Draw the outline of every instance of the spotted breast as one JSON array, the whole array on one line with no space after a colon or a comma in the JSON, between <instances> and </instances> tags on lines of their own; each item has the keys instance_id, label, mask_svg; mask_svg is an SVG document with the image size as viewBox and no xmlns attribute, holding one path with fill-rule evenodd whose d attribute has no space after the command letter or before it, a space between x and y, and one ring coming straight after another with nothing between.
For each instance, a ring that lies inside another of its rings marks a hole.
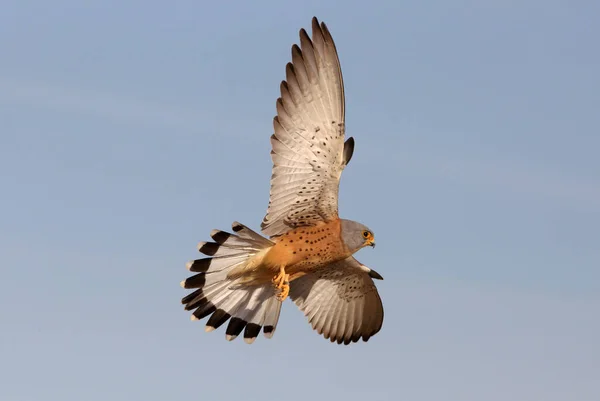
<instances>
[{"instance_id":1,"label":"spotted breast","mask_svg":"<svg viewBox=\"0 0 600 401\"><path fill-rule=\"evenodd\" d=\"M341 240L341 225L339 219L329 222L314 226L296 228L274 239L275 244L268 252L262 261L264 265L275 271L283 264L290 275L310 271L325 264L341 260L350 256L350 252Z\"/></svg>"}]
</instances>

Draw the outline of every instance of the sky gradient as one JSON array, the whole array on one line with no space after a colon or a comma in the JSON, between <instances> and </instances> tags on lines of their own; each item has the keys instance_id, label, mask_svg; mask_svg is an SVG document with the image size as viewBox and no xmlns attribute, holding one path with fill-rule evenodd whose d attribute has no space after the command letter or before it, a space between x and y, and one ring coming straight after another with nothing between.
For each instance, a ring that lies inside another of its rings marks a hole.
<instances>
[{"instance_id":1,"label":"sky gradient","mask_svg":"<svg viewBox=\"0 0 600 401\"><path fill-rule=\"evenodd\" d=\"M0 211L2 278L0 282L0 399L8 401L263 400L552 401L597 401L600 397L600 102L599 3L588 1L443 1L417 2L372 1L234 2L99 2L8 0L0 12ZM267 207L271 163L269 142L279 85L300 27L309 28L313 14L328 24L339 51L345 81L347 133L357 140L353 160L343 174L340 193L340 216L366 223L376 234L377 248L359 251L356 258L386 278L377 284L384 303L385 319L382 331L368 342L338 347L315 334L292 302L286 300L275 336L270 341L260 336L251 347L240 340L225 342L223 328L207 335L180 305L186 261L199 257L195 247L215 228L228 230L235 219L257 230Z\"/></svg>"}]
</instances>

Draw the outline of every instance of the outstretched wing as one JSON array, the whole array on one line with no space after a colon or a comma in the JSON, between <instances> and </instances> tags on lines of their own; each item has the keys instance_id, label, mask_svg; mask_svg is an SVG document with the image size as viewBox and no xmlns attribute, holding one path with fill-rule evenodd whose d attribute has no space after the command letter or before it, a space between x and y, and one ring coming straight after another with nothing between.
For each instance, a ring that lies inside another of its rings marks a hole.
<instances>
[{"instance_id":1,"label":"outstretched wing","mask_svg":"<svg viewBox=\"0 0 600 401\"><path fill-rule=\"evenodd\" d=\"M380 330L382 326L384 313L381 300L372 278L382 279L381 275L361 264L353 256L344 260L314 271L290 282L290 297L305 314L314 329L332 342L348 344L352 342L356 342L361 338L366 341Z\"/></svg>"},{"instance_id":2,"label":"outstretched wing","mask_svg":"<svg viewBox=\"0 0 600 401\"><path fill-rule=\"evenodd\" d=\"M354 143L351 137L344 147L344 92L342 75L335 44L325 24L312 19L312 41L304 29L300 31L301 48L296 45L292 46L292 62L286 65L286 80L281 83L281 96L277 101L277 115L274 119L274 134L271 138L273 165L269 206L261 226L263 233L272 236L281 235L294 227L314 225L319 222L328 221L338 218L338 188L342 171L352 155Z\"/></svg>"}]
</instances>

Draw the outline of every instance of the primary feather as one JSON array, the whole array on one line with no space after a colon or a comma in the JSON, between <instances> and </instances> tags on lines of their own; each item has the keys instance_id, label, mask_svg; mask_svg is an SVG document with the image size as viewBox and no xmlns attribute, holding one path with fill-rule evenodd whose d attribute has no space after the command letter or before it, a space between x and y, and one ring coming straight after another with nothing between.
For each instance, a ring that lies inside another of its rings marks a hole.
<instances>
[{"instance_id":1,"label":"primary feather","mask_svg":"<svg viewBox=\"0 0 600 401\"><path fill-rule=\"evenodd\" d=\"M300 31L300 46L292 46L292 62L286 66L286 80L281 83L281 96L277 101L277 115L274 119L274 134L271 138L273 168L269 206L261 227L265 234L276 237L294 227L312 225L321 221L329 221L338 217L337 205L339 182L342 171L352 155L353 141L344 146L345 127L343 78L335 44L325 24L314 18L312 24L312 41L304 29Z\"/></svg>"},{"instance_id":2,"label":"primary feather","mask_svg":"<svg viewBox=\"0 0 600 401\"><path fill-rule=\"evenodd\" d=\"M371 277L371 270L361 264L352 256L344 260L311 272L291 282L290 297L306 315L313 328L320 334L334 342L347 344L362 339L366 341L381 329L384 315L382 302Z\"/></svg>"}]
</instances>

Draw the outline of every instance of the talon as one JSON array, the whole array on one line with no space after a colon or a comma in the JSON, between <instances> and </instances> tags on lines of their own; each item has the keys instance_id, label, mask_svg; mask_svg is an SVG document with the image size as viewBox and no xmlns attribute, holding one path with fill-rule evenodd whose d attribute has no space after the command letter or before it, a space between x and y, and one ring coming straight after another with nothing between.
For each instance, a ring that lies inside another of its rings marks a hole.
<instances>
[{"instance_id":1,"label":"talon","mask_svg":"<svg viewBox=\"0 0 600 401\"><path fill-rule=\"evenodd\" d=\"M289 294L290 287L288 283L284 284L280 291L277 295L277 299L281 302L282 302L286 299Z\"/></svg>"},{"instance_id":2,"label":"talon","mask_svg":"<svg viewBox=\"0 0 600 401\"><path fill-rule=\"evenodd\" d=\"M286 274L284 266L281 266L279 274L274 277L272 281L278 291L276 296L279 301L285 300L289 294L290 287L289 284L289 274Z\"/></svg>"}]
</instances>

